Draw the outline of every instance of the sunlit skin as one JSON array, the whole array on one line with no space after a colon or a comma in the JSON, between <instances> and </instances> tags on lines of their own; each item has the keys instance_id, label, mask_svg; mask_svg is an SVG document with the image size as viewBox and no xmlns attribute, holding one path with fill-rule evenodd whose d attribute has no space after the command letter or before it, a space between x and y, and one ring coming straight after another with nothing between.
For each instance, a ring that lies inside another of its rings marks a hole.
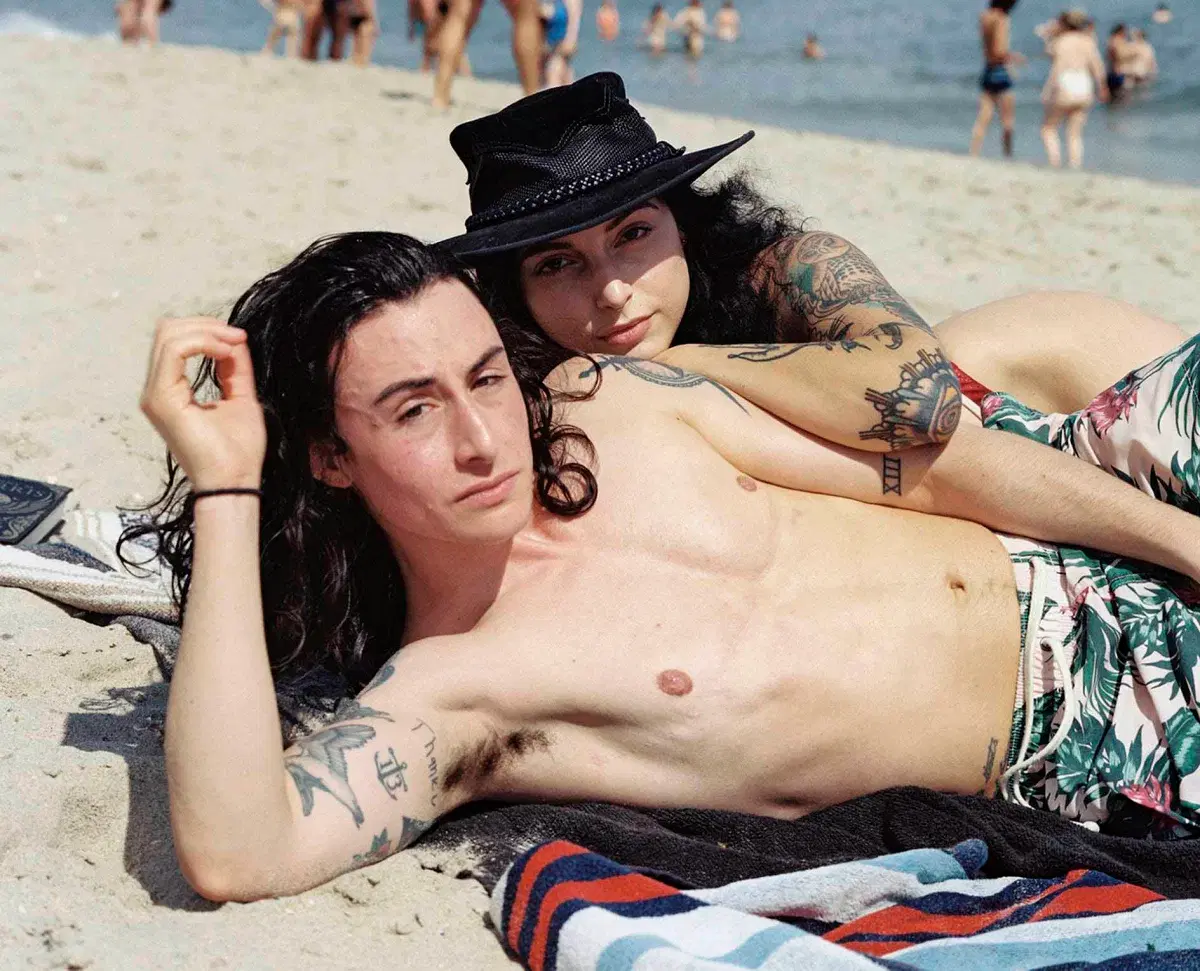
<instances>
[{"instance_id":1,"label":"sunlit skin","mask_svg":"<svg viewBox=\"0 0 1200 971\"><path fill-rule=\"evenodd\" d=\"M610 222L528 249L522 256L519 279L531 316L547 334L561 344L579 352L613 354L650 359L669 348L686 309L690 286L690 276L680 233L670 209L658 200L654 200Z\"/></svg>"},{"instance_id":2,"label":"sunlit skin","mask_svg":"<svg viewBox=\"0 0 1200 971\"><path fill-rule=\"evenodd\" d=\"M313 449L313 472L330 486L355 489L401 550L436 548L449 556L455 547L506 543L528 522L532 504L532 459L525 408L519 388L489 315L465 286L455 281L440 281L403 305L391 304L354 327L343 346L335 383L335 425L348 450L340 455L330 448ZM440 320L454 325L430 326Z\"/></svg>"}]
</instances>

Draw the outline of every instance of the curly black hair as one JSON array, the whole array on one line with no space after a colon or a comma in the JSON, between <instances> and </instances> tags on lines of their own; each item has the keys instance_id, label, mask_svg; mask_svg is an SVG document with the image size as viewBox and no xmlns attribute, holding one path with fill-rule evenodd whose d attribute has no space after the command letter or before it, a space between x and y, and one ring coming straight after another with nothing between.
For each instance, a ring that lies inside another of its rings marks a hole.
<instances>
[{"instance_id":1,"label":"curly black hair","mask_svg":"<svg viewBox=\"0 0 1200 971\"><path fill-rule=\"evenodd\" d=\"M765 253L781 250L803 232L802 224L784 208L769 204L744 173L737 173L710 189L689 184L670 189L661 198L672 213L679 228L691 279L689 298L673 343L734 344L779 341L781 330L775 295L777 260L763 259ZM520 287L520 250L476 259L474 263L481 289L495 318L511 320L526 331L541 335L540 358L545 373L574 353L549 343L530 313Z\"/></svg>"},{"instance_id":2,"label":"curly black hair","mask_svg":"<svg viewBox=\"0 0 1200 971\"><path fill-rule=\"evenodd\" d=\"M405 620L405 593L400 571L385 534L354 491L327 487L310 473L310 444L327 443L340 453L347 449L334 424L334 388L341 346L353 327L387 303L408 301L438 280L455 279L478 295L473 277L447 254L400 233L362 232L323 237L282 268L257 281L235 303L228 322L246 331L267 430L260 519L261 587L268 650L276 676L297 676L322 666L342 674L353 689L361 688L399 646ZM579 428L554 423L555 396L543 385L536 361L545 352L540 340L503 323L498 327L527 408L538 499L546 510L565 517L581 514L593 505L597 492L591 443ZM125 530L120 545L150 535L173 574L173 595L181 611L185 612L192 571L194 524L192 489L169 453L164 493L151 506L152 522ZM212 361L205 361L194 385L198 398L220 394ZM593 389L566 397L577 399L595 393ZM142 559L121 557L132 567Z\"/></svg>"}]
</instances>

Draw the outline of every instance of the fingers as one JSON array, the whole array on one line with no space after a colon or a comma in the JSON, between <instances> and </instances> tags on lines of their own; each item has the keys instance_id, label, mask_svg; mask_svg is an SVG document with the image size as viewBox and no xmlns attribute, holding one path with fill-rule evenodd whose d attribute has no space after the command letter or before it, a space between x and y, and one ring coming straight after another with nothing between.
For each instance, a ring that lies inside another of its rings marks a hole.
<instances>
[{"instance_id":1,"label":"fingers","mask_svg":"<svg viewBox=\"0 0 1200 971\"><path fill-rule=\"evenodd\" d=\"M250 365L245 332L212 318L195 317L160 321L157 328L142 399L142 410L152 417L160 408L185 405L191 402L191 391L185 366L189 358L202 355L221 361L228 358L237 347L245 352L244 368L248 370Z\"/></svg>"},{"instance_id":2,"label":"fingers","mask_svg":"<svg viewBox=\"0 0 1200 971\"><path fill-rule=\"evenodd\" d=\"M226 356L216 361L216 376L224 398L256 398L256 391L251 359L248 346L244 342L232 346Z\"/></svg>"}]
</instances>

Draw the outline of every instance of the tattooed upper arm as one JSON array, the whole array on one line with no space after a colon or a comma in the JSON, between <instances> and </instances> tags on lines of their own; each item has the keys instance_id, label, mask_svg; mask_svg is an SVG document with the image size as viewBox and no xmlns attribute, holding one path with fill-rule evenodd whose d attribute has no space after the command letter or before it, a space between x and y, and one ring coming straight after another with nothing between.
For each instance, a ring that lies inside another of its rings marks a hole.
<instances>
[{"instance_id":1,"label":"tattooed upper arm","mask_svg":"<svg viewBox=\"0 0 1200 971\"><path fill-rule=\"evenodd\" d=\"M813 231L785 241L776 257L778 267L772 274L776 299L780 302L781 317L796 333L796 339L815 341L835 341L861 336L873 336L879 327L891 324L896 340L902 340L902 327L912 327L931 334L931 328L886 280L871 260L855 245L835 234Z\"/></svg>"}]
</instances>

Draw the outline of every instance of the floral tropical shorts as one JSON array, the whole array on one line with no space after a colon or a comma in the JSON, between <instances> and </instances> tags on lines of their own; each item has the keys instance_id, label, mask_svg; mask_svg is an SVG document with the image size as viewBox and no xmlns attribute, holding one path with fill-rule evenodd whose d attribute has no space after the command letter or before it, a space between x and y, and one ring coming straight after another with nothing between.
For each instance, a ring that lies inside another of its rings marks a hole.
<instances>
[{"instance_id":1,"label":"floral tropical shorts","mask_svg":"<svg viewBox=\"0 0 1200 971\"><path fill-rule=\"evenodd\" d=\"M1200 835L1200 605L1176 575L1147 564L1101 553L1000 536L1014 562L1022 611L1023 643L1016 709L1001 794L1116 834L1160 838ZM1004 393L991 392L982 401L983 426L1022 435L1076 456L1177 507L1200 515L1200 472L1197 443L1200 432L1200 334L1173 351L1130 373L1080 412L1065 415L1037 413Z\"/></svg>"}]
</instances>

